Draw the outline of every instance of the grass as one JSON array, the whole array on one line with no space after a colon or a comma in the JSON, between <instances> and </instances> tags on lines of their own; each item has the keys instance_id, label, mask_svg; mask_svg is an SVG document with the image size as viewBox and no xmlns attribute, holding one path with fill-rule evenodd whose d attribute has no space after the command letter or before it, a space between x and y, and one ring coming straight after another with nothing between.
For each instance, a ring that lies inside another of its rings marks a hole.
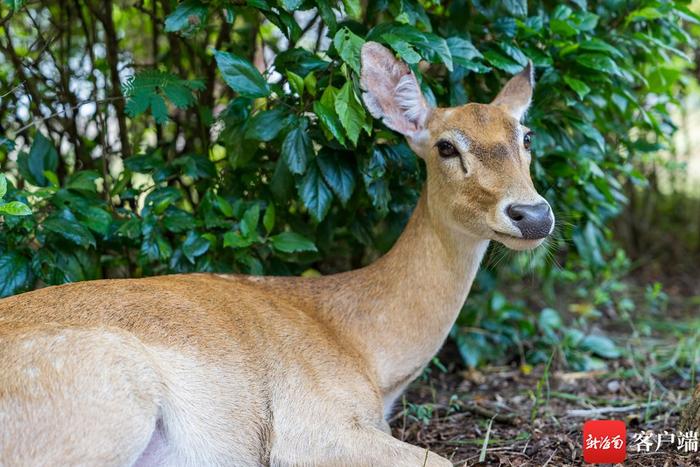
<instances>
[{"instance_id":1,"label":"grass","mask_svg":"<svg viewBox=\"0 0 700 467\"><path fill-rule=\"evenodd\" d=\"M479 462L484 462L486 458L487 449L489 444L489 440L493 423L495 416L490 419L485 437L482 444L482 448L479 457Z\"/></svg>"}]
</instances>

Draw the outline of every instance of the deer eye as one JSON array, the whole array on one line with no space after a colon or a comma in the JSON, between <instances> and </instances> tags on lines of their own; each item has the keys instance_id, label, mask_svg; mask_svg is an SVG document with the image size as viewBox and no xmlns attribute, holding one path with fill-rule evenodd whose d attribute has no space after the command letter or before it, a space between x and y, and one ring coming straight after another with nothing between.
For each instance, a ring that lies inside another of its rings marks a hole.
<instances>
[{"instance_id":1,"label":"deer eye","mask_svg":"<svg viewBox=\"0 0 700 467\"><path fill-rule=\"evenodd\" d=\"M529 131L524 135L523 140L523 144L525 148L525 149L529 150L531 146L531 141L534 134L532 131Z\"/></svg>"},{"instance_id":2,"label":"deer eye","mask_svg":"<svg viewBox=\"0 0 700 467\"><path fill-rule=\"evenodd\" d=\"M449 142L444 140L437 142L436 146L441 157L448 158L452 157L456 157L460 155L458 150Z\"/></svg>"}]
</instances>

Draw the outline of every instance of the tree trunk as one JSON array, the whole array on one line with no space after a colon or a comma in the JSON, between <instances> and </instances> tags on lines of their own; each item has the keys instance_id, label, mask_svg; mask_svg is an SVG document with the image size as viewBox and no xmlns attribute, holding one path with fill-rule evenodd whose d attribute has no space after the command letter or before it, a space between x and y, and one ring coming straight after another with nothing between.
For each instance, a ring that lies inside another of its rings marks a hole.
<instances>
[{"instance_id":1,"label":"tree trunk","mask_svg":"<svg viewBox=\"0 0 700 467\"><path fill-rule=\"evenodd\" d=\"M692 398L685 408L682 415L679 427L680 431L687 431L689 430L700 431L700 384L698 384L694 391Z\"/></svg>"}]
</instances>

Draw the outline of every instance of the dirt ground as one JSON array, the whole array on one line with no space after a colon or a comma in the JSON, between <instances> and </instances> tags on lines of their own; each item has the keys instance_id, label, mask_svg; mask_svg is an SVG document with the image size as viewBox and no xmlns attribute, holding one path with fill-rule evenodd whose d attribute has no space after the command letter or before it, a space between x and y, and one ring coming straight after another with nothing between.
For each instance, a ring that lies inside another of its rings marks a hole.
<instances>
[{"instance_id":1,"label":"dirt ground","mask_svg":"<svg viewBox=\"0 0 700 467\"><path fill-rule=\"evenodd\" d=\"M479 371L454 368L446 372L432 366L429 377L424 376L409 388L391 422L395 437L428 448L452 460L455 466L487 465L492 466L559 466L582 465L582 424L589 419L616 419L626 421L628 458L624 465L635 466L700 466L700 452L685 454L678 451L676 445L651 446L650 452L639 452L633 436L645 430L676 433L680 414L694 384L683 371L677 371L677 361L667 355L678 355L677 335L652 336L647 346L628 347L631 354L613 362L606 371L570 372L557 370L554 364L549 372L543 364L526 375L519 366L486 368ZM442 361L456 361L449 343L441 354ZM639 371L643 365L654 366L658 371Z\"/></svg>"},{"instance_id":2,"label":"dirt ground","mask_svg":"<svg viewBox=\"0 0 700 467\"><path fill-rule=\"evenodd\" d=\"M631 436L644 430L675 432L681 408L688 395L689 383L681 379L661 381L666 391L663 396L648 402L648 388L643 381L623 380L594 373L552 373L548 383L541 384L541 400L537 399L537 388L543 373L523 375L517 368L490 368L480 372L441 374L432 378L430 383L416 382L406 394L404 408L393 417L392 425L395 436L413 444L426 447L452 460L455 466L490 465L519 466L555 466L582 465L582 424L587 419L620 419L626 421L628 432L628 459L624 465L641 466L700 466L700 453L684 455L676 452L676 446L665 446L657 452L637 453ZM492 422L484 463L478 461L491 418ZM432 409L423 420L418 419L421 403Z\"/></svg>"}]
</instances>

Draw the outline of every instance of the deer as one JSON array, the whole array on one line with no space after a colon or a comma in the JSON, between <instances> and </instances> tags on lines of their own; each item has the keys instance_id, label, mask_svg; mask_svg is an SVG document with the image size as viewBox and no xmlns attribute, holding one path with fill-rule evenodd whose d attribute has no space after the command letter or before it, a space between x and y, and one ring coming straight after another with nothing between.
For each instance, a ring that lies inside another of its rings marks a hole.
<instances>
[{"instance_id":1,"label":"deer","mask_svg":"<svg viewBox=\"0 0 700 467\"><path fill-rule=\"evenodd\" d=\"M275 277L198 273L131 279L108 279L48 287L0 300L0 464L6 467L27 466L451 466L451 461L431 451L393 438L387 419L400 395L439 351L464 304L489 242L496 241L515 251L536 248L552 233L555 221L550 205L536 190L529 174L531 131L521 123L533 96L534 71L531 63L508 81L490 104L471 103L451 108L430 107L412 70L383 45L369 41L362 46L360 86L365 107L388 128L401 134L426 167L426 180L416 206L402 234L388 253L361 269L318 277Z\"/></svg>"}]
</instances>

